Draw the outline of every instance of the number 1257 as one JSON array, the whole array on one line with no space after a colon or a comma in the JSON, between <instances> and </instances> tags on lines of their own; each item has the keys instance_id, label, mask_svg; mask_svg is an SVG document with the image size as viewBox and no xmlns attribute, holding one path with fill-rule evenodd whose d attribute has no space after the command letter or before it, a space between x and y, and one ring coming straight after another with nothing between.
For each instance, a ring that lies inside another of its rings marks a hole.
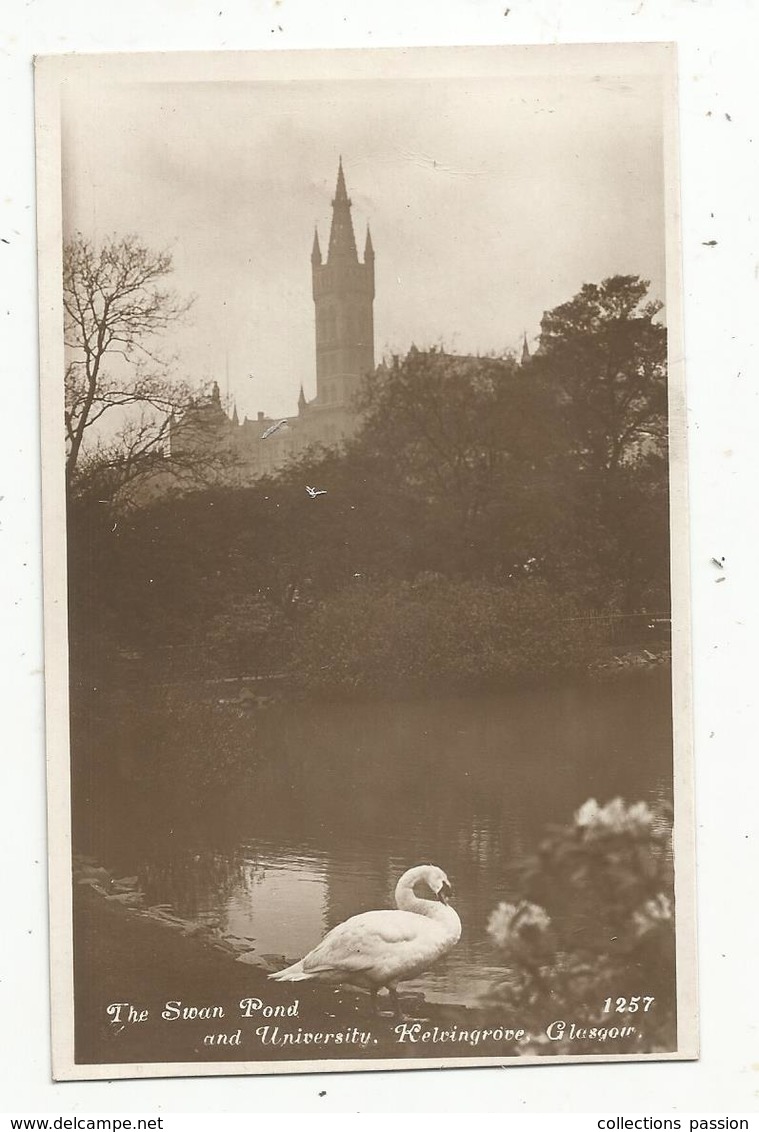
<instances>
[{"instance_id":1,"label":"number 1257","mask_svg":"<svg viewBox=\"0 0 759 1132\"><path fill-rule=\"evenodd\" d=\"M643 1012L648 1012L656 1000L653 996L633 996L629 998L619 997L615 999L610 997L604 1001L603 1012L634 1013L642 1009Z\"/></svg>"}]
</instances>

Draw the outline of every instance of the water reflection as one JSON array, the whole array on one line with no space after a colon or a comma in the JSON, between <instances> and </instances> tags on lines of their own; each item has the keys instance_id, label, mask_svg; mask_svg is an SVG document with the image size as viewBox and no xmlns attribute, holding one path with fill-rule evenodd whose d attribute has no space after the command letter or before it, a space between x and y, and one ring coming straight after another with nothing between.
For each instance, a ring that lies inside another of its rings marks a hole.
<instances>
[{"instance_id":1,"label":"water reflection","mask_svg":"<svg viewBox=\"0 0 759 1132\"><path fill-rule=\"evenodd\" d=\"M412 984L439 1001L472 1002L496 971L484 924L496 903L518 895L517 868L537 844L545 824L566 821L588 797L654 801L669 796L671 781L671 722L668 674L654 671L610 683L481 697L405 703L276 707L251 723L250 743L261 763L247 789L231 788L226 806L196 815L190 827L180 828L176 816L159 812L140 815L151 836L142 838L116 822L102 821L99 858L139 877L149 902L170 904L179 915L197 918L249 943L256 952L294 959L315 945L326 930L357 912L390 906L396 880L410 865L432 861L448 871L464 929L460 945L433 971Z\"/></svg>"},{"instance_id":2,"label":"water reflection","mask_svg":"<svg viewBox=\"0 0 759 1132\"><path fill-rule=\"evenodd\" d=\"M238 888L223 905L221 925L226 934L251 939L251 945L259 955L283 955L283 940L292 954L299 954L309 949L322 929L327 889L322 862L315 859L293 856L283 857L274 851L263 850L268 864L254 866L255 883L251 891Z\"/></svg>"}]
</instances>

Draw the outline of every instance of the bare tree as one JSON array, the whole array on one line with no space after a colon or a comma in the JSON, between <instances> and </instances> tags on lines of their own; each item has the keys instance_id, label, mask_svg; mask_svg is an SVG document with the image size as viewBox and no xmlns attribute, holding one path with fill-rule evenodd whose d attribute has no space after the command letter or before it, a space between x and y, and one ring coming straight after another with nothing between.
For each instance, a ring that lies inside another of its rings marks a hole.
<instances>
[{"instance_id":1,"label":"bare tree","mask_svg":"<svg viewBox=\"0 0 759 1132\"><path fill-rule=\"evenodd\" d=\"M131 478L139 460L155 457L166 439L171 414L181 414L191 402L188 386L170 379L170 363L158 352L156 339L187 312L193 300L183 301L162 284L173 268L170 252L149 250L135 236L109 237L98 247L79 233L64 246L63 269L64 330L67 353L65 385L66 474L70 485L76 473L90 475L96 465L119 468ZM118 430L98 429L95 444L84 445L86 434L108 414L118 422ZM114 410L121 409L121 418L115 418Z\"/></svg>"}]
</instances>

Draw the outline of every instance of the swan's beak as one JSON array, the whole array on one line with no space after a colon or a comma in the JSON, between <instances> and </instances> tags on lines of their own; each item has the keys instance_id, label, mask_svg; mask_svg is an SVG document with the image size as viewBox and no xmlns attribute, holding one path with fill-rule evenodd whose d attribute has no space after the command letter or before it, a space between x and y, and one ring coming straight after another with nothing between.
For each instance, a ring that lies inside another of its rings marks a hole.
<instances>
[{"instance_id":1,"label":"swan's beak","mask_svg":"<svg viewBox=\"0 0 759 1132\"><path fill-rule=\"evenodd\" d=\"M452 894L452 887L447 882L443 882L440 889L437 894L438 900L447 905L449 903L449 899Z\"/></svg>"}]
</instances>

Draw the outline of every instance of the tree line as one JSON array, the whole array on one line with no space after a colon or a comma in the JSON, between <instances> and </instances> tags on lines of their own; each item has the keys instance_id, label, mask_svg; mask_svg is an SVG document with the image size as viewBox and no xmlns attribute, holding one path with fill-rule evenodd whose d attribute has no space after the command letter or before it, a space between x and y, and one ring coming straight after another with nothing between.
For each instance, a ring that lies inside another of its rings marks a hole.
<instances>
[{"instance_id":1,"label":"tree line","mask_svg":"<svg viewBox=\"0 0 759 1132\"><path fill-rule=\"evenodd\" d=\"M67 323L66 426L68 451L71 650L83 660L132 651L162 662L168 655L209 671L332 670L361 685L361 639L375 633L376 654L388 657L374 674L379 687L401 654L412 670L455 672L457 651L471 653L471 676L493 671L499 679L520 666L508 637L522 610L530 610L532 632L520 637L523 662L539 673L566 660L581 664L564 631L591 611L664 612L669 604L666 329L644 279L621 275L590 285L543 316L538 349L531 358L455 356L440 349L416 350L388 359L366 380L358 406L362 427L342 450L313 449L277 474L242 487L224 486L224 476L202 477L172 492L129 494L160 470L168 420L180 421L191 392L171 378L158 339L189 308L163 285L172 263L129 238L98 249L80 239L67 249L64 290ZM118 406L121 429L88 445L98 420ZM497 642L484 630L473 638L473 619L502 626ZM325 493L313 499L304 489L314 483ZM415 639L427 636L429 647L420 651Z\"/></svg>"}]
</instances>

